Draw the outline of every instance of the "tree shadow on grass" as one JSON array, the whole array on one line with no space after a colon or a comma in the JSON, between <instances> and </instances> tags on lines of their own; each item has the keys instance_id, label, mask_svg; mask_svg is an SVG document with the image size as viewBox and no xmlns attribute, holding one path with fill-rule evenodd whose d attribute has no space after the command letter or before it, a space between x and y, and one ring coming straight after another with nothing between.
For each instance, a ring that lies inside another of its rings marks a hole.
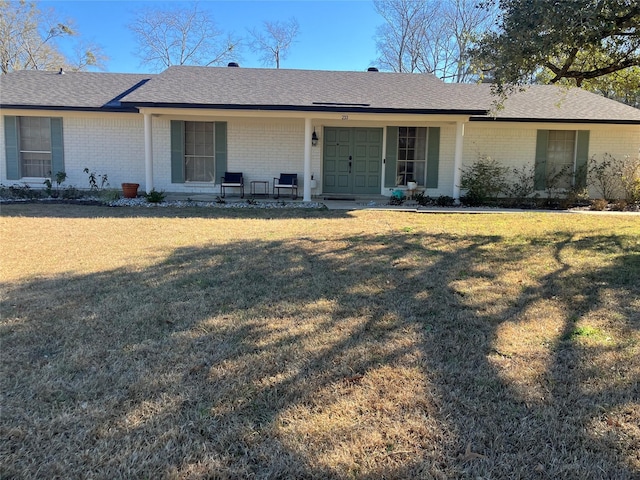
<instances>
[{"instance_id":1,"label":"tree shadow on grass","mask_svg":"<svg viewBox=\"0 0 640 480\"><path fill-rule=\"evenodd\" d=\"M579 344L574 334L578 321L603 308L617 311L620 330L637 339L638 257L625 238L593 236L576 241L558 234L512 245L492 236L423 235L402 233L354 236L329 242L310 239L180 249L161 262L137 273L124 269L92 275L34 280L16 285L2 285L3 403L2 428L3 476L126 478L478 478L634 478L638 466L619 454L630 440L607 433L600 437L596 422L638 400L637 359L630 358L628 377L589 392L589 380L609 359L598 352L607 346ZM530 380L509 376L512 370L526 373L526 363L536 367L536 348L527 356L527 341L507 352L503 347L505 330L520 328L524 339L549 343L548 354ZM606 245L616 254L610 265L576 269L563 259L567 250L577 248L594 252ZM514 290L509 281L542 249L555 248L555 264ZM546 333L531 327L540 312L551 312L560 330ZM612 357L611 366L624 368L620 358Z\"/></svg>"}]
</instances>

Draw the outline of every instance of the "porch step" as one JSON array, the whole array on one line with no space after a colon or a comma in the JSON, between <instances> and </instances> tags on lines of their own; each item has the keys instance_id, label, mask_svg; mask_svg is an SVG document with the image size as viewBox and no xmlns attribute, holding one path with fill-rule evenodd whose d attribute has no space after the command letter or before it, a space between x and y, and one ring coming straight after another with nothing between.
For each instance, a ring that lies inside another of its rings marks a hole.
<instances>
[{"instance_id":1,"label":"porch step","mask_svg":"<svg viewBox=\"0 0 640 480\"><path fill-rule=\"evenodd\" d=\"M325 196L324 195L323 200L340 201L355 201L356 199L355 197L341 196Z\"/></svg>"}]
</instances>

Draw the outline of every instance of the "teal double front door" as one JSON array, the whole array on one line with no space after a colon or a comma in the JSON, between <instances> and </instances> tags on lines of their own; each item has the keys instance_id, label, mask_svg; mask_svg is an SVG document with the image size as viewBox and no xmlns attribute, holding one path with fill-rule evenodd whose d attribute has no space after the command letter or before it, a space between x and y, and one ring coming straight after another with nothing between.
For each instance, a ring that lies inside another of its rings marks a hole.
<instances>
[{"instance_id":1,"label":"teal double front door","mask_svg":"<svg viewBox=\"0 0 640 480\"><path fill-rule=\"evenodd\" d=\"M382 151L383 128L358 128L324 127L323 170L323 193L346 194L381 194Z\"/></svg>"}]
</instances>

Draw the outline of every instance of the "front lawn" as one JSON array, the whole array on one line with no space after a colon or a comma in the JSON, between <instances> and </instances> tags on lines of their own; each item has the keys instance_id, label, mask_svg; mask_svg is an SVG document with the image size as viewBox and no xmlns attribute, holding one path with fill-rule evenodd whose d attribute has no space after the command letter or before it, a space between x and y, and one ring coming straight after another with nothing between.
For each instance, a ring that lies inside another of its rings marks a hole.
<instances>
[{"instance_id":1,"label":"front lawn","mask_svg":"<svg viewBox=\"0 0 640 480\"><path fill-rule=\"evenodd\" d=\"M640 216L624 216L535 213L499 215L423 214L384 211L156 209L27 204L1 206L0 301L1 402L0 421L0 478L189 479L218 478L464 478L503 479L520 478L631 479L640 477Z\"/></svg>"}]
</instances>

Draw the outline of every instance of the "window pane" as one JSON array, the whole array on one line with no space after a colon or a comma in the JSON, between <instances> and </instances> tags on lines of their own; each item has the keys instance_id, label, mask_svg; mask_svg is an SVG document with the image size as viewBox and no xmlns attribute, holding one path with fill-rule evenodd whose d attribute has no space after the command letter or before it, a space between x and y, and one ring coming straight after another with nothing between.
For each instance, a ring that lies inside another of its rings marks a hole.
<instances>
[{"instance_id":1,"label":"window pane","mask_svg":"<svg viewBox=\"0 0 640 480\"><path fill-rule=\"evenodd\" d=\"M415 154L414 158L417 160L426 160L427 132L427 128L421 127L417 129L417 135L415 143Z\"/></svg>"},{"instance_id":2,"label":"window pane","mask_svg":"<svg viewBox=\"0 0 640 480\"><path fill-rule=\"evenodd\" d=\"M427 140L426 142L427 130L425 127L399 127L398 150L397 181L397 185L405 185L409 181L415 181L420 185L424 185L425 174L426 166L425 161Z\"/></svg>"},{"instance_id":3,"label":"window pane","mask_svg":"<svg viewBox=\"0 0 640 480\"><path fill-rule=\"evenodd\" d=\"M23 177L46 177L51 175L51 131L50 118L46 117L18 117L19 129L20 153L21 171Z\"/></svg>"},{"instance_id":4,"label":"window pane","mask_svg":"<svg viewBox=\"0 0 640 480\"><path fill-rule=\"evenodd\" d=\"M185 181L214 182L215 161L214 152L214 122L185 122Z\"/></svg>"},{"instance_id":5,"label":"window pane","mask_svg":"<svg viewBox=\"0 0 640 480\"><path fill-rule=\"evenodd\" d=\"M575 131L549 131L549 139L547 151L547 163L546 168L547 184L553 183L556 188L570 188L573 183L575 152Z\"/></svg>"},{"instance_id":6,"label":"window pane","mask_svg":"<svg viewBox=\"0 0 640 480\"><path fill-rule=\"evenodd\" d=\"M21 154L22 166L22 177L47 177L51 175L51 155L44 153L23 153Z\"/></svg>"}]
</instances>

